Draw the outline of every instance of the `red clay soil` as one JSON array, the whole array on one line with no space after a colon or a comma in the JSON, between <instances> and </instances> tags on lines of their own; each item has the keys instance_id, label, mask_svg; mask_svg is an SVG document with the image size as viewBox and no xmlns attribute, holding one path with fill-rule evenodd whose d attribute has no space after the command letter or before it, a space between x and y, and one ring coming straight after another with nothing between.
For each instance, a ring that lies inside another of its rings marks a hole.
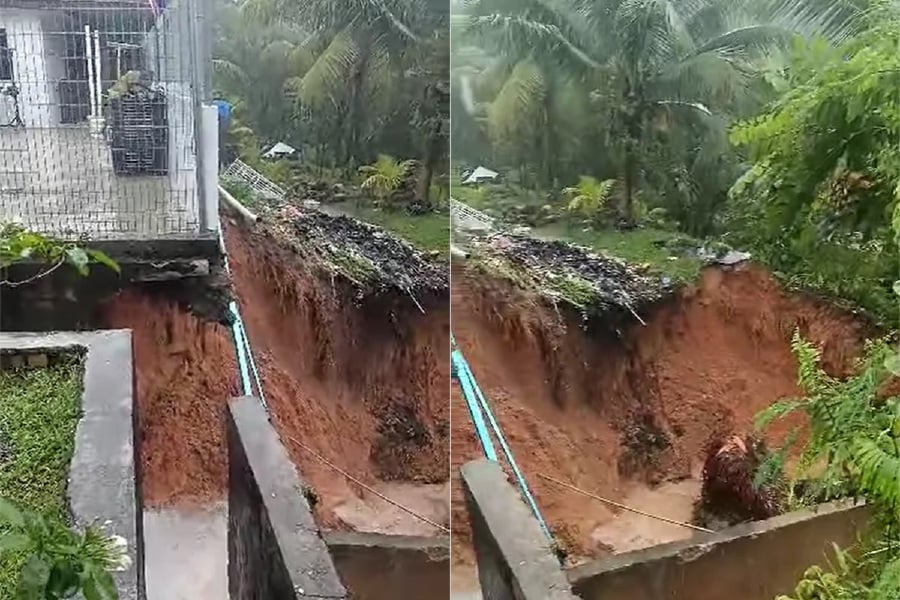
<instances>
[{"instance_id":1,"label":"red clay soil","mask_svg":"<svg viewBox=\"0 0 900 600\"><path fill-rule=\"evenodd\" d=\"M220 325L202 322L173 303L129 291L114 299L106 308L105 316L109 327L132 329L139 431L139 449L143 497L147 506L156 507L174 504L205 504L223 497L227 478L227 468L224 441L224 412L226 400L237 394L236 367L230 333Z\"/></svg>"},{"instance_id":2,"label":"red clay soil","mask_svg":"<svg viewBox=\"0 0 900 600\"><path fill-rule=\"evenodd\" d=\"M771 274L750 265L734 270L707 269L697 284L644 317L647 327L637 324L620 338L591 338L576 326L562 328L556 311L503 284L455 265L452 274L453 333L493 409L557 539L570 555L580 560L607 555L610 549L590 538L593 531L613 516L607 506L538 478L540 472L612 499L621 499L635 482L655 483L689 477L700 469L706 444L715 436L750 431L754 414L779 399L798 395L795 361L789 346L794 329L823 348L823 366L834 375L845 374L858 354L869 327L854 317L813 299L785 294ZM452 457L454 478L460 464L481 454L459 390L453 390ZM457 561L470 561L468 525L459 488L454 480L453 513L454 555ZM802 420L793 420L771 431L768 442L775 443Z\"/></svg>"},{"instance_id":3,"label":"red clay soil","mask_svg":"<svg viewBox=\"0 0 900 600\"><path fill-rule=\"evenodd\" d=\"M259 230L250 232L229 224L226 228L226 244L245 323L255 353L261 365L264 390L275 422L289 453L320 500L315 507L320 523L327 527L344 528L332 510L359 490L290 440L296 439L369 485L384 481L440 483L449 479L448 435L449 431L449 311L447 295L417 298L427 312L423 315L407 297L368 297L358 300L349 284L318 271L316 265L281 247Z\"/></svg>"},{"instance_id":4,"label":"red clay soil","mask_svg":"<svg viewBox=\"0 0 900 600\"><path fill-rule=\"evenodd\" d=\"M385 481L436 483L448 481L449 387L449 312L447 298L418 298L428 313L424 315L406 298L357 299L348 284L317 271L309 262L285 250L259 233L248 233L226 222L226 239L235 286L274 422L289 453L320 501L314 506L321 525L330 528L347 528L334 514L333 508L361 491L289 440L296 439L369 485ZM172 303L129 290L106 306L107 326L133 329L143 497L147 505L204 504L224 498L227 480L224 413L227 400L239 393L231 332L219 325L203 322Z\"/></svg>"}]
</instances>

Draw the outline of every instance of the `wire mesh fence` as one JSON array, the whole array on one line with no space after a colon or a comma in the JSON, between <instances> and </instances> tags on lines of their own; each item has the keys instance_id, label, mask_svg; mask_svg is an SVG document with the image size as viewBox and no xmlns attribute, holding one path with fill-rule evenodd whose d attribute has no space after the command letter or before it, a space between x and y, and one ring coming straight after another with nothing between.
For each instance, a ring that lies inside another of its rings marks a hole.
<instances>
[{"instance_id":1,"label":"wire mesh fence","mask_svg":"<svg viewBox=\"0 0 900 600\"><path fill-rule=\"evenodd\" d=\"M263 198L278 200L283 200L286 195L285 190L239 159L236 159L223 170L221 176L224 180L238 182L250 188L254 193Z\"/></svg>"},{"instance_id":2,"label":"wire mesh fence","mask_svg":"<svg viewBox=\"0 0 900 600\"><path fill-rule=\"evenodd\" d=\"M208 46L202 2L185 0L165 7L159 2L127 0L0 0L0 221L15 220L36 231L66 237L90 237L94 239L147 239L199 233L201 224L199 129L201 103L208 91Z\"/></svg>"}]
</instances>

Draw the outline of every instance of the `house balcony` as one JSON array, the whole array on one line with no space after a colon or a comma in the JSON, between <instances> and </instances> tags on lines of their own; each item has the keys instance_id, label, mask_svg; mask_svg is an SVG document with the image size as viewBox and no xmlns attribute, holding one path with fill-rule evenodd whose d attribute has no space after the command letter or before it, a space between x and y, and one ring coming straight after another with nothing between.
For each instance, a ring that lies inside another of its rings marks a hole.
<instances>
[{"instance_id":1,"label":"house balcony","mask_svg":"<svg viewBox=\"0 0 900 600\"><path fill-rule=\"evenodd\" d=\"M67 239L88 239L100 241L141 241L206 238L214 235L217 152L215 109L204 104L209 93L208 70L210 62L207 28L202 2L163 3L127 0L0 0L0 222L17 221L34 231Z\"/></svg>"}]
</instances>

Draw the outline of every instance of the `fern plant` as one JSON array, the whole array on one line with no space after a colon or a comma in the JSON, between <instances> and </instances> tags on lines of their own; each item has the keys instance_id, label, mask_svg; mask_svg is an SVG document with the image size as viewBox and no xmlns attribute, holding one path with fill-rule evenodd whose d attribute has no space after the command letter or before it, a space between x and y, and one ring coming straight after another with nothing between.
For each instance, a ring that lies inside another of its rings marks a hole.
<instances>
[{"instance_id":1,"label":"fern plant","mask_svg":"<svg viewBox=\"0 0 900 600\"><path fill-rule=\"evenodd\" d=\"M805 413L809 421L809 435L800 455L797 477L813 476L809 494L817 499L828 499L852 494L866 496L900 515L900 398L881 398L880 393L891 374L884 364L894 353L884 340L869 342L855 374L843 381L830 376L821 367L821 355L818 349L795 333L791 344L798 363L798 381L806 397L776 403L758 415L756 421L757 428L764 428L774 420L798 411ZM795 441L788 442L782 452Z\"/></svg>"},{"instance_id":2,"label":"fern plant","mask_svg":"<svg viewBox=\"0 0 900 600\"><path fill-rule=\"evenodd\" d=\"M616 180L611 180L598 181L595 177L585 176L580 176L578 186L563 189L563 193L569 200L567 208L570 212L579 213L596 222L605 208L615 189Z\"/></svg>"}]
</instances>

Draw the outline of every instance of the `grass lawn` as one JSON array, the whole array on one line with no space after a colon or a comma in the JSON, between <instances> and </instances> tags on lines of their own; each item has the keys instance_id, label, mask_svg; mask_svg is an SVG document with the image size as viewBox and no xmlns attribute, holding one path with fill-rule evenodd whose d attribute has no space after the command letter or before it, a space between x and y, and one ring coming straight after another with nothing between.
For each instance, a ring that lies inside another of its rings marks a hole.
<instances>
[{"instance_id":1,"label":"grass lawn","mask_svg":"<svg viewBox=\"0 0 900 600\"><path fill-rule=\"evenodd\" d=\"M45 368L14 370L0 373L0 496L52 519L68 520L66 490L69 465L74 449L74 434L81 412L81 399L83 384L83 368L80 358ZM0 553L0 598L14 598L20 571L25 557L12 553Z\"/></svg>"},{"instance_id":2,"label":"grass lawn","mask_svg":"<svg viewBox=\"0 0 900 600\"><path fill-rule=\"evenodd\" d=\"M669 231L645 228L628 231L608 230L592 230L584 231L580 228L570 228L564 225L551 225L533 230L535 235L545 238L565 240L617 257L631 264L649 264L653 270L669 277L678 282L690 282L696 279L702 264L700 259L675 255L660 243L684 236Z\"/></svg>"},{"instance_id":3,"label":"grass lawn","mask_svg":"<svg viewBox=\"0 0 900 600\"><path fill-rule=\"evenodd\" d=\"M450 218L448 213L444 212L429 213L421 216L411 215L404 211L391 212L378 210L368 207L364 207L353 211L354 216L361 220L381 227L404 239L417 248L427 251L437 251L444 255L449 255L450 227Z\"/></svg>"}]
</instances>

